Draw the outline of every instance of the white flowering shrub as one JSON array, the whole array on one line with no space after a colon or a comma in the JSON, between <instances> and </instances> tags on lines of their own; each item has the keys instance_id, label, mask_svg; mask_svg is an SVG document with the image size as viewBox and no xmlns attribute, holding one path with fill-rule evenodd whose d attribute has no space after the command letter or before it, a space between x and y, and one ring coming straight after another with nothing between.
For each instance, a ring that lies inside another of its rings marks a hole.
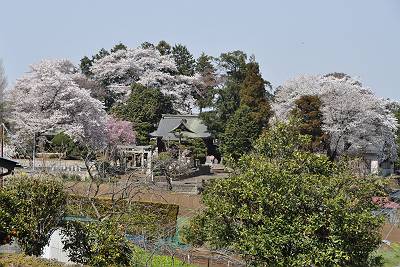
<instances>
[{"instance_id":1,"label":"white flowering shrub","mask_svg":"<svg viewBox=\"0 0 400 267\"><path fill-rule=\"evenodd\" d=\"M15 134L13 138L15 142L22 144L32 140L34 135L38 136L48 133L62 131L74 139L96 147L102 147L105 143L105 129L106 115L103 104L99 101L90 96L90 90L80 87L76 81L80 79L85 79L77 71L73 64L67 60L44 60L39 63L32 65L30 71L16 82L15 86L10 90L9 99L12 103L11 120Z\"/></svg>"},{"instance_id":2,"label":"white flowering shrub","mask_svg":"<svg viewBox=\"0 0 400 267\"><path fill-rule=\"evenodd\" d=\"M349 152L365 153L372 152L379 153L381 161L389 158L396 159L396 140L397 121L389 107L390 103L388 100L382 99L374 95L370 89L365 87L358 81L346 75L336 75L317 76L300 76L284 83L277 91L273 108L277 119L284 120L288 118L295 105L296 100L305 95L314 95L319 97L322 103L323 125L323 130L329 135L331 151L338 155Z\"/></svg>"}]
</instances>

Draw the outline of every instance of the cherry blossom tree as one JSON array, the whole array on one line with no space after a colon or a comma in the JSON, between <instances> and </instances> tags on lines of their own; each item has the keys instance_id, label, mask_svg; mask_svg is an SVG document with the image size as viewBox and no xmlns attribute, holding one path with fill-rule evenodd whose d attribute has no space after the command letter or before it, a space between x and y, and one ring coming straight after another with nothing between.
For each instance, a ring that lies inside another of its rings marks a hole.
<instances>
[{"instance_id":1,"label":"cherry blossom tree","mask_svg":"<svg viewBox=\"0 0 400 267\"><path fill-rule=\"evenodd\" d=\"M105 133L106 113L101 102L91 97L90 90L80 87L77 81L83 79L82 74L78 73L74 65L69 60L44 60L39 63L30 66L30 71L16 82L10 93L9 97L12 104L12 122L15 132L14 140L22 143L31 141L33 137L48 133L62 131L74 139L98 148L105 146Z\"/></svg>"},{"instance_id":2,"label":"cherry blossom tree","mask_svg":"<svg viewBox=\"0 0 400 267\"><path fill-rule=\"evenodd\" d=\"M2 63L1 59L0 61L0 123L4 123L4 115L6 107L4 96L7 85L7 80Z\"/></svg>"},{"instance_id":3,"label":"cherry blossom tree","mask_svg":"<svg viewBox=\"0 0 400 267\"><path fill-rule=\"evenodd\" d=\"M111 116L110 115L107 119L107 125L106 123L107 131L107 138L109 145L113 146L117 145L134 144L136 139L136 134L134 130L133 131L133 126L131 122L127 121L119 120Z\"/></svg>"},{"instance_id":4,"label":"cherry blossom tree","mask_svg":"<svg viewBox=\"0 0 400 267\"><path fill-rule=\"evenodd\" d=\"M94 79L107 86L117 94L123 96L128 96L131 90L130 87L133 83L138 83L150 88L159 88L164 94L174 96L176 109L181 112L190 112L194 105L195 101L193 97L194 93L200 83L199 74L192 77L183 75L179 75L175 62L171 55L161 55L159 51L153 47L145 48L140 48L121 49L99 59L94 61L90 69Z\"/></svg>"},{"instance_id":5,"label":"cherry blossom tree","mask_svg":"<svg viewBox=\"0 0 400 267\"><path fill-rule=\"evenodd\" d=\"M347 75L338 73L321 76L300 76L284 83L276 93L274 108L276 118L283 120L288 118L295 105L295 101L302 96L309 95L318 96L322 103L322 129L329 135L329 142L328 153L332 159L342 154L359 154L372 152L379 154L382 161L388 159L396 159L396 144L395 142L397 125L397 121L389 108L390 102L387 100L379 98L368 88L362 85L360 81L354 79Z\"/></svg>"}]
</instances>

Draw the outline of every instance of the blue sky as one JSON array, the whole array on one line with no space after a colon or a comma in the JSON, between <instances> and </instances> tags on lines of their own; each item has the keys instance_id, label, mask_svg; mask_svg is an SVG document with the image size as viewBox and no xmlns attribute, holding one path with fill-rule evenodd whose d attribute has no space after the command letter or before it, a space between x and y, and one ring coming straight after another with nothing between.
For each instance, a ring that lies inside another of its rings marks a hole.
<instances>
[{"instance_id":1,"label":"blue sky","mask_svg":"<svg viewBox=\"0 0 400 267\"><path fill-rule=\"evenodd\" d=\"M313 0L246 1L226 0L171 0L167 1L79 0L58 1L50 0L2 0L0 4L1 9L0 22L0 53L10 85L28 69L28 65L46 58L68 58L77 64L82 56L95 54L102 47L109 49L118 42L134 47L145 41L156 42L163 39L171 43L184 43L197 57L202 51L216 57L222 52L239 49L254 55L260 64L264 79L270 80L274 87L299 74L315 74L339 71L358 77L380 96L400 100L400 0L333 0L329 1Z\"/></svg>"}]
</instances>

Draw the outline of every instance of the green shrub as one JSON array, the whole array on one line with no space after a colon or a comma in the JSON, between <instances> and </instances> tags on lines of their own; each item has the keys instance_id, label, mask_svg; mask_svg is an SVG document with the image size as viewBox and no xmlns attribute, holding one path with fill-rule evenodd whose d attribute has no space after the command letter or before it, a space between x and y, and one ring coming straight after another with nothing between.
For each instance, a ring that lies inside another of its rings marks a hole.
<instances>
[{"instance_id":1,"label":"green shrub","mask_svg":"<svg viewBox=\"0 0 400 267\"><path fill-rule=\"evenodd\" d=\"M58 267L67 266L63 264L62 263L51 260L47 260L45 259L32 256L28 256L21 254L0 254L0 267ZM72 267L72 264L68 266Z\"/></svg>"},{"instance_id":2,"label":"green shrub","mask_svg":"<svg viewBox=\"0 0 400 267\"><path fill-rule=\"evenodd\" d=\"M39 176L30 176L23 175L16 176L9 180L6 187L2 190L11 197L13 205L13 213L11 222L12 226L15 230L15 234L19 245L24 252L28 255L40 256L44 247L48 242L52 233L58 226L64 215L66 200L66 196L62 183L53 177L41 175Z\"/></svg>"},{"instance_id":3,"label":"green shrub","mask_svg":"<svg viewBox=\"0 0 400 267\"><path fill-rule=\"evenodd\" d=\"M97 198L92 200L99 213L103 216L119 218L117 219L126 226L126 231L130 234L144 234L149 238L155 238L171 236L175 235L175 231L171 231L171 229L175 229L179 207L178 205L170 204L147 202L141 202L137 201L129 202L125 200L116 202L113 203L111 199L107 198ZM83 196L69 195L66 214L73 216L84 216L92 218L97 218L97 215L89 199Z\"/></svg>"}]
</instances>

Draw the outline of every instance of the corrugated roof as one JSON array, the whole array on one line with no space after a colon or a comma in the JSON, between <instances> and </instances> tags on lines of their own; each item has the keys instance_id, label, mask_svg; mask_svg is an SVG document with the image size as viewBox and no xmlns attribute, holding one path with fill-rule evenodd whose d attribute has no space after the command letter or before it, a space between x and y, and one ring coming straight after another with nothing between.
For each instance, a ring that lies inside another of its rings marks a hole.
<instances>
[{"instance_id":1,"label":"corrugated roof","mask_svg":"<svg viewBox=\"0 0 400 267\"><path fill-rule=\"evenodd\" d=\"M154 137L161 137L165 140L179 140L178 128L183 137L194 138L205 138L210 137L210 133L208 132L207 128L199 117L198 115L179 115L163 114L162 118L159 123L157 130L149 134Z\"/></svg>"}]
</instances>

